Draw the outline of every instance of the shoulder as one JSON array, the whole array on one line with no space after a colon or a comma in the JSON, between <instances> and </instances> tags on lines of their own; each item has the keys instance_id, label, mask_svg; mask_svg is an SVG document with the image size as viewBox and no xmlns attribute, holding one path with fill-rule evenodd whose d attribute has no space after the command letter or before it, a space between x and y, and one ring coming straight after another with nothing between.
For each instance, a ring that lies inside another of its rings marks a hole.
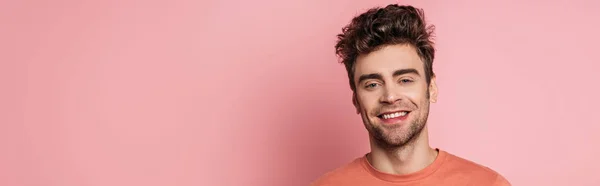
<instances>
[{"instance_id":1,"label":"shoulder","mask_svg":"<svg viewBox=\"0 0 600 186\"><path fill-rule=\"evenodd\" d=\"M448 153L444 168L444 172L449 175L459 175L457 176L468 178L473 181L479 183L487 183L484 185L501 186L509 186L511 185L506 178L496 171L489 167L455 155Z\"/></svg>"},{"instance_id":2,"label":"shoulder","mask_svg":"<svg viewBox=\"0 0 600 186\"><path fill-rule=\"evenodd\" d=\"M361 177L364 173L364 169L362 167L362 157L356 159L344 165L329 171L319 177L310 184L312 186L319 186L338 185L346 183L351 182L353 178L357 178Z\"/></svg>"}]
</instances>

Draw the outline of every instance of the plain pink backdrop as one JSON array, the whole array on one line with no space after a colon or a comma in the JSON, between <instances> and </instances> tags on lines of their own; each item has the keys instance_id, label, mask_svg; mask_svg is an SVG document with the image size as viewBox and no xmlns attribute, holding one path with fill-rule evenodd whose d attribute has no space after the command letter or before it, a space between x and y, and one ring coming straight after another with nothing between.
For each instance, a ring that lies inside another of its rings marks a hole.
<instances>
[{"instance_id":1,"label":"plain pink backdrop","mask_svg":"<svg viewBox=\"0 0 600 186\"><path fill-rule=\"evenodd\" d=\"M0 186L108 186L143 185L152 186L175 185L306 185L320 175L368 152L367 135L358 116L354 114L345 72L334 55L335 36L354 15L374 6L383 6L397 1L324 1L312 0L280 1L272 0L244 1L5 1L0 2ZM440 91L439 102L432 106L430 125L432 145L495 169L516 185L576 186L600 186L600 163L596 157L600 151L600 120L597 113L600 102L598 45L600 41L600 4L593 1L489 1L465 0L453 1L431 0L427 1L399 1L425 9L428 20L437 26L437 54L434 66Z\"/></svg>"}]
</instances>

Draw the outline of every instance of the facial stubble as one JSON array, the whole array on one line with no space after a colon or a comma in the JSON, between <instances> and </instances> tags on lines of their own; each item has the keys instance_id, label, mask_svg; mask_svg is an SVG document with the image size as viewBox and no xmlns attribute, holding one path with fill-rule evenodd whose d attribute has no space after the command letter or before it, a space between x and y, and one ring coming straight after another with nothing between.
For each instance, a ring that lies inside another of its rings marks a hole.
<instances>
[{"instance_id":1,"label":"facial stubble","mask_svg":"<svg viewBox=\"0 0 600 186\"><path fill-rule=\"evenodd\" d=\"M375 143L382 148L391 151L404 147L411 144L422 132L427 123L428 116L430 103L429 102L430 95L429 94L429 90L427 90L425 103L422 103L421 106L424 107L421 113L415 113L411 112L410 114L420 114L411 116L416 118L408 125L410 125L407 131L403 131L403 126L399 125L387 125L383 124L377 125L373 125L374 122L371 121L368 116L368 112L362 107L361 116L366 128L370 134L373 138ZM409 102L415 106L416 106L417 110L421 110L419 106L413 102Z\"/></svg>"}]
</instances>

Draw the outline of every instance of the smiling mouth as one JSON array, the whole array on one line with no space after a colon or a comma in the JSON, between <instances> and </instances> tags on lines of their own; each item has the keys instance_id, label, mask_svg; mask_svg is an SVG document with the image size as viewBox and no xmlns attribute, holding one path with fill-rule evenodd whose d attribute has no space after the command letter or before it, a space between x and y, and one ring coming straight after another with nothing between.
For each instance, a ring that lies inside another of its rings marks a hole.
<instances>
[{"instance_id":1,"label":"smiling mouth","mask_svg":"<svg viewBox=\"0 0 600 186\"><path fill-rule=\"evenodd\" d=\"M378 115L379 118L384 119L391 119L404 116L408 114L408 111L397 111L399 112L386 113Z\"/></svg>"},{"instance_id":2,"label":"smiling mouth","mask_svg":"<svg viewBox=\"0 0 600 186\"><path fill-rule=\"evenodd\" d=\"M388 112L381 114L377 116L384 124L388 125L392 125L399 124L407 119L410 112L411 111L396 111L394 112Z\"/></svg>"}]
</instances>

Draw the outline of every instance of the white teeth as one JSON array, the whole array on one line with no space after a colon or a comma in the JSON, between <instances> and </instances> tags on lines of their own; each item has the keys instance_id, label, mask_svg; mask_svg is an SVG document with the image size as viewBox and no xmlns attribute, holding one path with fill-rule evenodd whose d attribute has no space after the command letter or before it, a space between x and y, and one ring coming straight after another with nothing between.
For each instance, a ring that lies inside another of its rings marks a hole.
<instances>
[{"instance_id":1,"label":"white teeth","mask_svg":"<svg viewBox=\"0 0 600 186\"><path fill-rule=\"evenodd\" d=\"M382 117L385 119L389 119L398 117L403 116L404 116L409 112L395 112L397 113L387 114L383 115Z\"/></svg>"}]
</instances>

